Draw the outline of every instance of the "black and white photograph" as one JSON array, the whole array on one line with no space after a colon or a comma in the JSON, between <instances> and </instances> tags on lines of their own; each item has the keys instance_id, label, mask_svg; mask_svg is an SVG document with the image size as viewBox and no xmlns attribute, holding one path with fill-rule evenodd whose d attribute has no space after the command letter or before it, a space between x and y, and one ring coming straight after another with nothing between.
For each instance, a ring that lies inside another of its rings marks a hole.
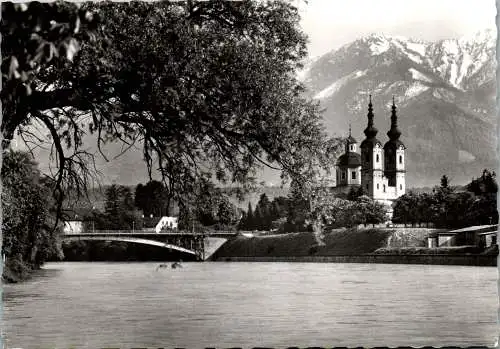
<instances>
[{"instance_id":1,"label":"black and white photograph","mask_svg":"<svg viewBox=\"0 0 500 349\"><path fill-rule=\"evenodd\" d=\"M497 87L497 5L494 0L260 0L58 1L1 3L1 176L0 349L45 349L395 347L497 347L499 334L497 173L499 166Z\"/></svg>"}]
</instances>

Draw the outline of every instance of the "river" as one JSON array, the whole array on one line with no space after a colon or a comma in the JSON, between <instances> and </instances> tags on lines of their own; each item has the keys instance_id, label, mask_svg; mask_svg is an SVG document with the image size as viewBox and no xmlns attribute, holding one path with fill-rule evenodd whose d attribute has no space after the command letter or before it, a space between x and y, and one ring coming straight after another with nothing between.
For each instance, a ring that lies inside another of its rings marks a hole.
<instances>
[{"instance_id":1,"label":"river","mask_svg":"<svg viewBox=\"0 0 500 349\"><path fill-rule=\"evenodd\" d=\"M49 263L26 283L4 285L3 336L7 348L41 349L58 348L189 348L220 347L355 346L396 346L493 345L497 334L497 269L492 267L437 266L380 264L292 263L243 263L229 262L185 263L183 269L156 269L157 263Z\"/></svg>"}]
</instances>

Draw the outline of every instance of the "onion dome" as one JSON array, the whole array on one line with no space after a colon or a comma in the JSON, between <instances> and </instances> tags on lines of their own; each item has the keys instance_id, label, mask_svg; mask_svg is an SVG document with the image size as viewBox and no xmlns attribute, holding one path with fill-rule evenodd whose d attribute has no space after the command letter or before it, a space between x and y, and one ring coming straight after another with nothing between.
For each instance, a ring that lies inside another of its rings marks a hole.
<instances>
[{"instance_id":1,"label":"onion dome","mask_svg":"<svg viewBox=\"0 0 500 349\"><path fill-rule=\"evenodd\" d=\"M337 162L337 166L342 167L354 168L357 167L361 166L361 158L360 154L353 152L348 152L339 157L338 161Z\"/></svg>"},{"instance_id":2,"label":"onion dome","mask_svg":"<svg viewBox=\"0 0 500 349\"><path fill-rule=\"evenodd\" d=\"M352 137L351 130L351 126L349 123L349 135L347 139L346 138L345 151L346 153L350 151L350 145L355 144L357 144L356 138Z\"/></svg>"},{"instance_id":3,"label":"onion dome","mask_svg":"<svg viewBox=\"0 0 500 349\"><path fill-rule=\"evenodd\" d=\"M350 135L347 139L347 141L350 145L351 144L357 143L356 139L355 139L351 136Z\"/></svg>"},{"instance_id":4,"label":"onion dome","mask_svg":"<svg viewBox=\"0 0 500 349\"><path fill-rule=\"evenodd\" d=\"M371 98L371 94L369 97L368 113L367 115L368 119L368 123L367 127L364 131L365 136L366 134L366 138L361 144L362 148L367 146L372 147L377 143L380 143L376 137L378 131L374 126L374 120L373 107Z\"/></svg>"},{"instance_id":5,"label":"onion dome","mask_svg":"<svg viewBox=\"0 0 500 349\"><path fill-rule=\"evenodd\" d=\"M405 146L404 145L399 139L401 135L401 132L398 127L397 122L397 116L395 102L393 96L393 102L391 116L391 127L387 134L390 140L384 145L384 149L390 146L394 148L397 148L401 145Z\"/></svg>"}]
</instances>

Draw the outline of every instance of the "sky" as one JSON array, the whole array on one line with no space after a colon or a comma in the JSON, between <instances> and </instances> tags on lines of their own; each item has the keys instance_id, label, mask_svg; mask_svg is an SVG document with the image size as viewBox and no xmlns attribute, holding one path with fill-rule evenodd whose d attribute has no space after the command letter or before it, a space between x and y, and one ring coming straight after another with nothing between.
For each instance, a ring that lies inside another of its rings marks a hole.
<instances>
[{"instance_id":1,"label":"sky","mask_svg":"<svg viewBox=\"0 0 500 349\"><path fill-rule=\"evenodd\" d=\"M318 56L371 33L390 35L399 35L429 41L451 38L455 38L487 28L495 29L495 21L496 11L495 0L292 0L299 9L302 18L301 23L303 30L310 36L309 53L311 57Z\"/></svg>"}]
</instances>

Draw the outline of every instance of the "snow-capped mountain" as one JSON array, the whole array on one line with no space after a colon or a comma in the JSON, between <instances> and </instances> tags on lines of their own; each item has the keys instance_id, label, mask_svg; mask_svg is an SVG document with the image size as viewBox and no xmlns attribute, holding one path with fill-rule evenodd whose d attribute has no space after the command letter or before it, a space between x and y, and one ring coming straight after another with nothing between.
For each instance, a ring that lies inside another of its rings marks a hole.
<instances>
[{"instance_id":1,"label":"snow-capped mountain","mask_svg":"<svg viewBox=\"0 0 500 349\"><path fill-rule=\"evenodd\" d=\"M442 174L447 174L458 184L480 174L483 167L496 167L496 115L495 106L496 86L495 79L496 59L495 55L496 33L492 30L485 30L466 37L435 42L425 42L402 37L391 37L375 34L369 35L319 57L306 66L300 77L308 89L308 94L325 106L325 123L330 132L340 135L346 132L349 123L353 124L353 134L360 142L364 136L362 131L366 126L366 116L369 93L373 96L376 126L379 130L378 138L384 143L387 138L386 133L389 128L390 106L394 95L398 109L399 124L403 133L402 138L408 149L408 181L410 186L417 186L437 184Z\"/></svg>"}]
</instances>

